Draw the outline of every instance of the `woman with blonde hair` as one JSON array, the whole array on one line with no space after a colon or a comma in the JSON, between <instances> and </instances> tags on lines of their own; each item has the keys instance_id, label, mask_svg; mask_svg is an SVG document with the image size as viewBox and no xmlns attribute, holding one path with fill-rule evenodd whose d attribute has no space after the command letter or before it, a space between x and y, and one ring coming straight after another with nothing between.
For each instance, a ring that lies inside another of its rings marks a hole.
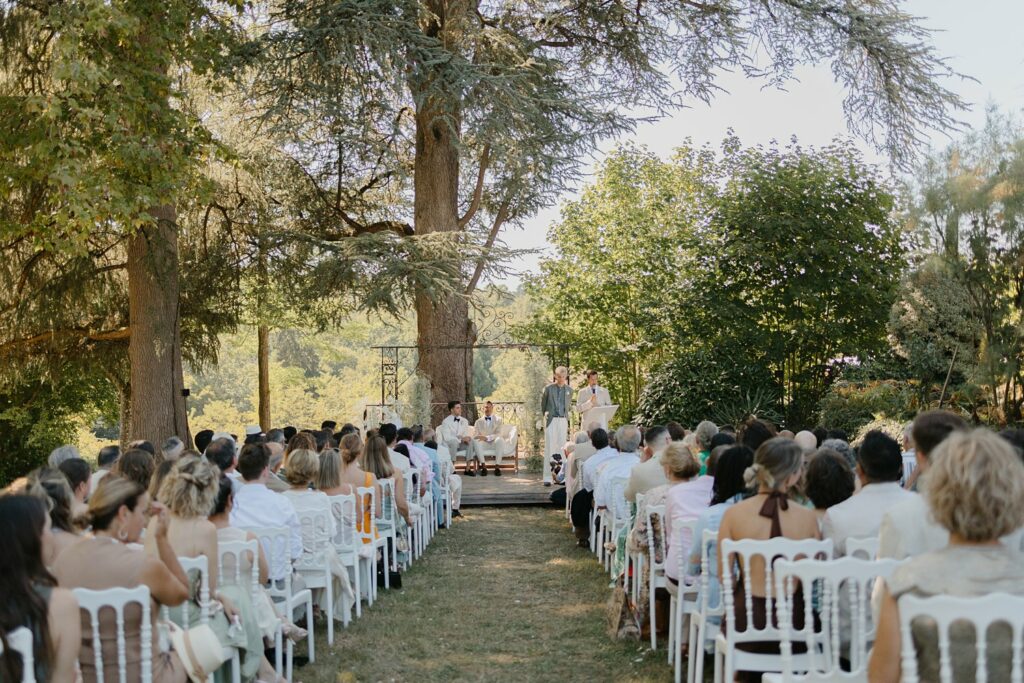
<instances>
[{"instance_id":1,"label":"woman with blonde hair","mask_svg":"<svg viewBox=\"0 0 1024 683\"><path fill-rule=\"evenodd\" d=\"M930 467L922 479L927 503L936 522L949 531L949 546L911 558L884 581L875 645L869 664L869 680L873 683L898 682L901 678L901 637L898 600L904 594L921 596L946 595L973 597L998 592L1024 596L1024 564L1020 559L1019 548L1008 547L999 540L1024 526L1024 465L1015 450L999 436L984 428L966 432L952 432L932 454ZM952 679L960 683L974 683L977 657L974 628L957 622L949 631ZM1015 648L1009 624L994 624L988 629L986 649L988 680L1010 681ZM936 628L920 619L911 625L920 680L938 680L940 660Z\"/></svg>"},{"instance_id":2,"label":"woman with blonde hair","mask_svg":"<svg viewBox=\"0 0 1024 683\"><path fill-rule=\"evenodd\" d=\"M327 513L329 539L333 539L337 532L336 522L328 497L324 492L310 489L310 486L319 475L320 469L319 456L315 451L307 449L293 451L285 477L291 488L281 494L289 499L298 513L307 510ZM343 621L355 598L350 582L347 569L331 546L331 552L326 554L334 580L333 591L334 599L333 612L336 620ZM303 560L307 561L316 560L320 551L320 542L314 535L317 531L310 525L302 524L303 546ZM318 603L326 591L318 589L314 591L314 601Z\"/></svg>"},{"instance_id":3,"label":"woman with blonde hair","mask_svg":"<svg viewBox=\"0 0 1024 683\"><path fill-rule=\"evenodd\" d=\"M218 493L219 469L203 458L189 454L175 461L159 487L158 500L168 509L169 519L167 538L177 556L191 558L206 556L209 569L209 595L219 606L208 622L223 647L234 647L242 651L241 670L243 678L251 678L259 672L263 680L273 676L273 669L263 656L263 642L250 595L237 587L220 587L216 569L219 558L217 529L208 519ZM189 623L184 622L183 610L171 610L171 619L186 630L202 622L198 601L199 579L197 575L190 578L191 605L188 611ZM157 520L151 520L145 541L145 550L150 556L159 553L153 538ZM231 621L237 621L242 628L231 628Z\"/></svg>"},{"instance_id":4,"label":"woman with blonde hair","mask_svg":"<svg viewBox=\"0 0 1024 683\"><path fill-rule=\"evenodd\" d=\"M713 477L699 477L701 467L696 454L691 451L685 442L670 444L661 457L661 462L670 485L665 498L664 536L666 543L665 571L668 578L677 583L685 567L679 567L680 552L686 558L693 542L688 533L683 533L681 538L676 536L674 530L680 528L684 522L696 521L699 516L708 506L712 497ZM681 550L678 545L680 542L684 544Z\"/></svg>"},{"instance_id":5,"label":"woman with blonde hair","mask_svg":"<svg viewBox=\"0 0 1024 683\"><path fill-rule=\"evenodd\" d=\"M360 487L367 488L372 487L376 489L376 516L381 514L381 488L374 473L364 471L360 464L363 448L362 439L356 434L349 434L341 439L340 449L327 449L320 455L320 469L316 487L329 495L352 494Z\"/></svg>"},{"instance_id":6,"label":"woman with blonde hair","mask_svg":"<svg viewBox=\"0 0 1024 683\"><path fill-rule=\"evenodd\" d=\"M410 512L404 491L404 478L396 473L397 468L391 463L384 438L377 436L373 436L367 440L364 450L359 462L362 470L374 476L375 480L392 480L395 494L395 505L400 518L407 524L411 524Z\"/></svg>"},{"instance_id":7,"label":"woman with blonde hair","mask_svg":"<svg viewBox=\"0 0 1024 683\"><path fill-rule=\"evenodd\" d=\"M187 675L180 658L175 652L162 653L159 646L157 621L160 605L177 606L189 598L188 580L168 539L169 518L161 506L153 503L154 525L147 535L157 552L153 557L136 548L145 524L146 514L151 506L148 492L136 483L111 473L100 481L90 500L88 513L94 537L86 538L68 548L57 557L52 571L61 587L99 590L147 586L152 600L150 619L153 682L162 683L185 683ZM127 611L123 626L128 680L141 680L141 610ZM100 616L99 638L101 642L104 680L118 680L118 650L117 625L112 613ZM83 680L87 683L98 680L90 624L84 622L79 661Z\"/></svg>"},{"instance_id":8,"label":"woman with blonde hair","mask_svg":"<svg viewBox=\"0 0 1024 683\"><path fill-rule=\"evenodd\" d=\"M751 497L734 504L724 513L719 529L718 562L719 581L721 581L723 564L721 541L750 539L761 540L782 537L796 540L809 539L820 539L817 516L814 510L790 503L790 495L800 482L803 474L803 450L794 440L775 437L762 442L754 454L754 464L743 473L746 484L757 492ZM751 600L754 628L764 628L768 620L765 586L765 569L762 563L751 563L750 570ZM733 590L737 619L729 621L729 627L740 631L747 630L747 612L742 607L746 600L743 576L733 576L734 586L723 585L721 590ZM804 609L802 592L798 589L793 599L793 619L795 629L804 628ZM746 643L740 647L747 651L765 653L778 653L778 643ZM794 652L799 651L803 646L794 644Z\"/></svg>"}]
</instances>

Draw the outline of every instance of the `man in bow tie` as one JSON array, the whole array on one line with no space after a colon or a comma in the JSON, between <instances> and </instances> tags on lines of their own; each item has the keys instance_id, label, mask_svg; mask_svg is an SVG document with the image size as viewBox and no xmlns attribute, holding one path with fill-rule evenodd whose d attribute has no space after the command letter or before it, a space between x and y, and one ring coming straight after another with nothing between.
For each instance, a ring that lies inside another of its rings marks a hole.
<instances>
[{"instance_id":1,"label":"man in bow tie","mask_svg":"<svg viewBox=\"0 0 1024 683\"><path fill-rule=\"evenodd\" d=\"M475 439L479 444L476 449L482 469L482 474L486 475L486 465L483 461L481 447L483 443L493 444L495 456L495 476L501 476L501 465L506 445L501 435L502 421L500 417L494 414L494 406L491 401L487 401L484 406L484 416L479 418L475 424Z\"/></svg>"},{"instance_id":2,"label":"man in bow tie","mask_svg":"<svg viewBox=\"0 0 1024 683\"><path fill-rule=\"evenodd\" d=\"M465 474L469 476L476 476L476 472L470 469L471 464L476 461L476 467L480 469L480 461L476 451L473 439L469 435L469 423L462 415L462 405L460 401L449 401L448 406L450 413L443 421L442 426L446 445L454 465L458 451L464 451L467 463Z\"/></svg>"}]
</instances>

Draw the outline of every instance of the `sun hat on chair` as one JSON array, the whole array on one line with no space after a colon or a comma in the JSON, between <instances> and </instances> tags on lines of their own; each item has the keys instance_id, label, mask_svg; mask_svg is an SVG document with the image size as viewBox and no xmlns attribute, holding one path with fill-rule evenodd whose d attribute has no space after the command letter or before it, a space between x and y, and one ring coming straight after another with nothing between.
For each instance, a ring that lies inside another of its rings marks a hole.
<instances>
[{"instance_id":1,"label":"sun hat on chair","mask_svg":"<svg viewBox=\"0 0 1024 683\"><path fill-rule=\"evenodd\" d=\"M192 683L205 683L209 675L219 669L226 659L224 650L212 628L205 623L186 630L182 629L174 624L170 624L170 635L174 650L181 660Z\"/></svg>"}]
</instances>

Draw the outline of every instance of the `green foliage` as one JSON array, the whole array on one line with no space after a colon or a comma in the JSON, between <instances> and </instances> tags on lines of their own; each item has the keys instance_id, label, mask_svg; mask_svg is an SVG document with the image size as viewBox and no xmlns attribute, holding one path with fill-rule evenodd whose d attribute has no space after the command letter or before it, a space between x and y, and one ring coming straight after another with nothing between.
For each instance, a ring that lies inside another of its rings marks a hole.
<instances>
[{"instance_id":1,"label":"green foliage","mask_svg":"<svg viewBox=\"0 0 1024 683\"><path fill-rule=\"evenodd\" d=\"M770 418L778 415L779 405L770 398L778 395L778 385L769 369L761 362L724 349L710 348L681 353L655 370L644 388L636 412L636 421L645 426L665 423L672 420L691 427L701 421L721 413L733 419L748 409L764 411L757 416Z\"/></svg>"},{"instance_id":2,"label":"green foliage","mask_svg":"<svg viewBox=\"0 0 1024 683\"><path fill-rule=\"evenodd\" d=\"M907 421L884 417L879 417L861 425L856 431L847 433L852 436L851 444L858 445L867 433L873 431L881 431L902 445L903 434Z\"/></svg>"},{"instance_id":3,"label":"green foliage","mask_svg":"<svg viewBox=\"0 0 1024 683\"><path fill-rule=\"evenodd\" d=\"M829 429L841 429L850 435L856 434L862 427L876 420L889 420L903 425L913 417L919 409L918 392L909 383L892 381L860 382L836 381L820 403L818 423Z\"/></svg>"}]
</instances>

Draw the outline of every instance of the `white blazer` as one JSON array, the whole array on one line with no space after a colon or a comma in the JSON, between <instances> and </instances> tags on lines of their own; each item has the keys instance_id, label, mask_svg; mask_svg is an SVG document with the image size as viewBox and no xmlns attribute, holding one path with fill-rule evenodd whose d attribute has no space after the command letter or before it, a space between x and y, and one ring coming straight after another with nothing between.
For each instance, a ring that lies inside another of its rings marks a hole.
<instances>
[{"instance_id":1,"label":"white blazer","mask_svg":"<svg viewBox=\"0 0 1024 683\"><path fill-rule=\"evenodd\" d=\"M475 424L475 436L501 436L502 419L497 415L491 415L489 423L485 415L478 418Z\"/></svg>"},{"instance_id":2,"label":"white blazer","mask_svg":"<svg viewBox=\"0 0 1024 683\"><path fill-rule=\"evenodd\" d=\"M599 406L606 406L612 404L608 390L598 385L594 387L586 386L580 389L577 396L577 410L582 413L592 407ZM590 402L592 397L596 397L596 404L592 405Z\"/></svg>"},{"instance_id":3,"label":"white blazer","mask_svg":"<svg viewBox=\"0 0 1024 683\"><path fill-rule=\"evenodd\" d=\"M916 496L913 492L903 489L898 482L870 483L843 502L828 508L822 520L823 537L833 539L836 555L845 555L845 542L850 538L873 538L878 536L883 518L887 512L895 506Z\"/></svg>"},{"instance_id":4,"label":"white blazer","mask_svg":"<svg viewBox=\"0 0 1024 683\"><path fill-rule=\"evenodd\" d=\"M462 437L466 436L470 425L468 421L465 417L457 417L453 415L449 415L443 420L442 425L448 438L462 439Z\"/></svg>"}]
</instances>

